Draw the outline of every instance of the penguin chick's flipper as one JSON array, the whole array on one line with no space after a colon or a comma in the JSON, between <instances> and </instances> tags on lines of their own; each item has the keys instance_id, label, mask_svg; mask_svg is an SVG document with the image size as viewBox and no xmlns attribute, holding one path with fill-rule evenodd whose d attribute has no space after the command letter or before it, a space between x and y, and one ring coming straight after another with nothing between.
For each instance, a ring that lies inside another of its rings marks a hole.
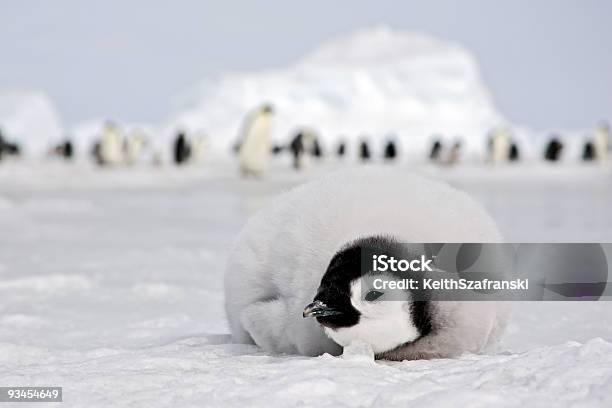
<instances>
[{"instance_id":1,"label":"penguin chick's flipper","mask_svg":"<svg viewBox=\"0 0 612 408\"><path fill-rule=\"evenodd\" d=\"M384 359L397 361L408 360L449 358L457 357L466 352L474 353L485 349L487 345L492 345L496 341L507 322L511 307L509 302L498 302L490 306L483 304L486 302L469 302L441 302L436 305L433 313L437 316L438 324L433 326L431 333L412 342L401 345L394 349L377 354L375 359ZM480 315L478 319L474 318L478 311L486 310L491 313ZM448 319L452 314L452 322Z\"/></svg>"},{"instance_id":2,"label":"penguin chick's flipper","mask_svg":"<svg viewBox=\"0 0 612 408\"><path fill-rule=\"evenodd\" d=\"M429 359L450 358L460 355L463 351L452 341L445 341L446 336L438 334L432 334L420 338L409 344L401 345L391 350L374 355L376 359L380 359L396 361Z\"/></svg>"}]
</instances>

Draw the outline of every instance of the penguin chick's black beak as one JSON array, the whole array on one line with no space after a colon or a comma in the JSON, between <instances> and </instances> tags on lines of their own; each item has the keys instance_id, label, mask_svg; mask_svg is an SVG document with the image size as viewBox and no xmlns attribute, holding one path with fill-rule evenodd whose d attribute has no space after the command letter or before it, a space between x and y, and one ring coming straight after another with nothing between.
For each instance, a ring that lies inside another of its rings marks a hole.
<instances>
[{"instance_id":1,"label":"penguin chick's black beak","mask_svg":"<svg viewBox=\"0 0 612 408\"><path fill-rule=\"evenodd\" d=\"M343 314L339 311L327 306L326 304L318 300L306 306L303 312L303 318L312 317L320 317Z\"/></svg>"}]
</instances>

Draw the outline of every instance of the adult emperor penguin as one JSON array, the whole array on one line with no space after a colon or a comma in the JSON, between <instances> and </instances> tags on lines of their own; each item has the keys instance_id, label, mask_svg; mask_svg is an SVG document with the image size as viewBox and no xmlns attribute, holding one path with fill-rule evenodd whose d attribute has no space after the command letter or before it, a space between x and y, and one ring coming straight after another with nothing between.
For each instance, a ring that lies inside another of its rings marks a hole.
<instances>
[{"instance_id":1,"label":"adult emperor penguin","mask_svg":"<svg viewBox=\"0 0 612 408\"><path fill-rule=\"evenodd\" d=\"M367 140L364 137L359 143L359 158L362 162L366 162L370 160L371 156L370 148Z\"/></svg>"},{"instance_id":2,"label":"adult emperor penguin","mask_svg":"<svg viewBox=\"0 0 612 408\"><path fill-rule=\"evenodd\" d=\"M508 154L508 160L511 162L516 162L520 160L520 152L519 147L516 141L511 141Z\"/></svg>"},{"instance_id":3,"label":"adult emperor penguin","mask_svg":"<svg viewBox=\"0 0 612 408\"><path fill-rule=\"evenodd\" d=\"M177 135L174 142L173 147L173 156L175 164L180 165L186 164L190 158L191 154L191 145L186 136L184 132L180 131Z\"/></svg>"},{"instance_id":4,"label":"adult emperor penguin","mask_svg":"<svg viewBox=\"0 0 612 408\"><path fill-rule=\"evenodd\" d=\"M8 155L19 156L21 152L21 150L18 144L10 142L4 139L3 134L2 136L2 132L0 129L0 161L2 158L4 154Z\"/></svg>"},{"instance_id":5,"label":"adult emperor penguin","mask_svg":"<svg viewBox=\"0 0 612 408\"><path fill-rule=\"evenodd\" d=\"M242 175L247 176L251 175L256 176L262 175L266 169L271 150L271 121L273 113L273 108L269 105L263 105L254 112L247 120L239 151L239 162Z\"/></svg>"},{"instance_id":6,"label":"adult emperor penguin","mask_svg":"<svg viewBox=\"0 0 612 408\"><path fill-rule=\"evenodd\" d=\"M595 159L599 162L606 162L609 154L610 140L610 129L609 125L605 122L601 122L597 128L593 140L594 153Z\"/></svg>"},{"instance_id":7,"label":"adult emperor penguin","mask_svg":"<svg viewBox=\"0 0 612 408\"><path fill-rule=\"evenodd\" d=\"M441 139L439 137L435 137L432 142L432 143L429 155L429 159L434 162L439 162L440 160L443 147Z\"/></svg>"},{"instance_id":8,"label":"adult emperor penguin","mask_svg":"<svg viewBox=\"0 0 612 408\"><path fill-rule=\"evenodd\" d=\"M206 155L209 148L210 143L207 135L203 133L199 133L194 136L192 140L191 147L191 161L198 163L202 162Z\"/></svg>"},{"instance_id":9,"label":"adult emperor penguin","mask_svg":"<svg viewBox=\"0 0 612 408\"><path fill-rule=\"evenodd\" d=\"M551 139L548 143L545 148L544 155L544 159L548 161L558 161L561 159L561 155L563 150L563 144L556 135L553 135Z\"/></svg>"},{"instance_id":10,"label":"adult emperor penguin","mask_svg":"<svg viewBox=\"0 0 612 408\"><path fill-rule=\"evenodd\" d=\"M312 150L312 154L315 158L319 159L323 158L324 154L324 152L321 144L318 137L315 137L313 141Z\"/></svg>"},{"instance_id":11,"label":"adult emperor penguin","mask_svg":"<svg viewBox=\"0 0 612 408\"><path fill-rule=\"evenodd\" d=\"M496 164L503 163L507 162L510 155L510 148L511 142L509 132L508 130L502 127L499 127L492 130L489 136L488 144L489 152L489 162Z\"/></svg>"},{"instance_id":12,"label":"adult emperor penguin","mask_svg":"<svg viewBox=\"0 0 612 408\"><path fill-rule=\"evenodd\" d=\"M147 139L143 132L139 129L135 129L124 141L123 150L125 163L130 166L136 164L140 159L144 149L147 144Z\"/></svg>"},{"instance_id":13,"label":"adult emperor penguin","mask_svg":"<svg viewBox=\"0 0 612 408\"><path fill-rule=\"evenodd\" d=\"M395 140L393 138L389 138L385 144L384 148L383 157L386 161L391 161L395 160L398 155L398 153Z\"/></svg>"},{"instance_id":14,"label":"adult emperor penguin","mask_svg":"<svg viewBox=\"0 0 612 408\"><path fill-rule=\"evenodd\" d=\"M595 149L592 141L590 140L585 141L583 148L582 157L583 162L584 161L593 161L595 158Z\"/></svg>"},{"instance_id":15,"label":"adult emperor penguin","mask_svg":"<svg viewBox=\"0 0 612 408\"><path fill-rule=\"evenodd\" d=\"M366 242L376 242L384 247L399 242L500 242L501 238L493 221L478 204L466 195L442 183L404 174L393 168L369 167L345 170L297 187L278 198L251 219L239 234L229 255L225 277L225 306L233 341L239 343L256 344L266 351L314 356L326 353L337 355L353 341L366 342L371 346L377 358L395 360L452 357L468 352L478 352L495 343L505 325L509 312L508 303L498 302L410 301L380 301L378 293L362 297L359 288L359 249Z\"/></svg>"},{"instance_id":16,"label":"adult emperor penguin","mask_svg":"<svg viewBox=\"0 0 612 408\"><path fill-rule=\"evenodd\" d=\"M74 153L74 147L72 141L68 138L56 146L51 150L50 154L60 157L66 160L72 160Z\"/></svg>"},{"instance_id":17,"label":"adult emperor penguin","mask_svg":"<svg viewBox=\"0 0 612 408\"><path fill-rule=\"evenodd\" d=\"M339 158L343 158L346 152L346 143L342 138L338 143L336 147L336 156Z\"/></svg>"},{"instance_id":18,"label":"adult emperor penguin","mask_svg":"<svg viewBox=\"0 0 612 408\"><path fill-rule=\"evenodd\" d=\"M114 123L109 121L105 123L102 133L101 141L95 146L94 153L98 164L108 166L117 165L123 163L123 157L122 140L119 129Z\"/></svg>"},{"instance_id":19,"label":"adult emperor penguin","mask_svg":"<svg viewBox=\"0 0 612 408\"><path fill-rule=\"evenodd\" d=\"M297 170L307 167L309 162L308 156L321 157L321 150L316 133L309 129L300 129L292 139L289 145L289 149L293 157L293 167Z\"/></svg>"},{"instance_id":20,"label":"adult emperor penguin","mask_svg":"<svg viewBox=\"0 0 612 408\"><path fill-rule=\"evenodd\" d=\"M451 148L448 153L443 162L443 164L448 165L453 165L457 164L460 160L462 143L461 144L461 140L455 140L453 143Z\"/></svg>"}]
</instances>

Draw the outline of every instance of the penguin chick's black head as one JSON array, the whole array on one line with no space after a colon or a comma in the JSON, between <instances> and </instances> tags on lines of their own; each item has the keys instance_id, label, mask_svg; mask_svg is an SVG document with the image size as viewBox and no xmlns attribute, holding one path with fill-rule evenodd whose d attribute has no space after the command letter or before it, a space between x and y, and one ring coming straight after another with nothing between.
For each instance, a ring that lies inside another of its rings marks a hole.
<instances>
[{"instance_id":1,"label":"penguin chick's black head","mask_svg":"<svg viewBox=\"0 0 612 408\"><path fill-rule=\"evenodd\" d=\"M361 249L358 244L346 247L335 254L330 263L322 279L316 295L312 303L305 308L303 317L315 317L321 325L331 328L348 327L356 325L360 318L360 312L354 308L351 302L351 282L361 277Z\"/></svg>"},{"instance_id":2,"label":"penguin chick's black head","mask_svg":"<svg viewBox=\"0 0 612 408\"><path fill-rule=\"evenodd\" d=\"M366 293L351 294L351 288L353 283L369 271L368 264L374 254L386 254L398 257L406 257L407 252L404 246L389 237L377 236L360 239L349 244L337 252L331 260L312 303L305 307L303 317L315 317L322 326L334 330L355 326L359 324L363 314L352 304L351 297L363 296L363 302L376 302L384 293L372 289ZM409 323L416 328L421 336L428 334L431 330L431 321L428 302L424 301L411 301Z\"/></svg>"}]
</instances>

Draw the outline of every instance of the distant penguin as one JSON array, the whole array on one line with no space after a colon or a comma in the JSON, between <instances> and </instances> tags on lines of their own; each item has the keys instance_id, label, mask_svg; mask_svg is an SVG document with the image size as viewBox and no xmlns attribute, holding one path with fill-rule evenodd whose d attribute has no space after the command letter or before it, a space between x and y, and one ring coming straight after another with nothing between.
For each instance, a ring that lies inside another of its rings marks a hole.
<instances>
[{"instance_id":1,"label":"distant penguin","mask_svg":"<svg viewBox=\"0 0 612 408\"><path fill-rule=\"evenodd\" d=\"M367 141L366 140L362 140L359 145L359 157L361 161L365 162L370 160L371 156L371 154L369 146Z\"/></svg>"},{"instance_id":2,"label":"distant penguin","mask_svg":"<svg viewBox=\"0 0 612 408\"><path fill-rule=\"evenodd\" d=\"M242 140L237 140L232 146L232 152L237 155L239 154L240 149L242 142Z\"/></svg>"},{"instance_id":3,"label":"distant penguin","mask_svg":"<svg viewBox=\"0 0 612 408\"><path fill-rule=\"evenodd\" d=\"M5 144L5 142L2 133L1 129L0 131L0 160L1 162L4 154Z\"/></svg>"},{"instance_id":4,"label":"distant penguin","mask_svg":"<svg viewBox=\"0 0 612 408\"><path fill-rule=\"evenodd\" d=\"M225 307L233 342L255 344L268 352L315 356L327 353L338 356L346 346L357 341L368 344L379 359L406 360L456 357L464 353L477 353L496 343L506 324L510 311L508 302L446 301L413 301L408 291L403 292L402 299L387 302L385 289L361 293L361 249L373 245L385 249L403 242L418 243L441 242L501 242L501 237L493 221L480 206L467 195L441 183L385 168L369 167L338 172L298 187L278 197L250 220L239 234L229 254L225 274Z\"/></svg>"},{"instance_id":5,"label":"distant penguin","mask_svg":"<svg viewBox=\"0 0 612 408\"><path fill-rule=\"evenodd\" d=\"M74 149L73 144L71 140L67 140L64 144L63 154L66 159L72 159L74 155Z\"/></svg>"},{"instance_id":6,"label":"distant penguin","mask_svg":"<svg viewBox=\"0 0 612 408\"><path fill-rule=\"evenodd\" d=\"M196 135L192 138L191 145L191 150L190 161L196 163L200 163L205 157L209 148L209 140L206 134L201 133Z\"/></svg>"},{"instance_id":7,"label":"distant penguin","mask_svg":"<svg viewBox=\"0 0 612 408\"><path fill-rule=\"evenodd\" d=\"M285 149L282 145L278 145L277 144L273 145L271 150L272 154L276 156L277 155L281 154Z\"/></svg>"},{"instance_id":8,"label":"distant penguin","mask_svg":"<svg viewBox=\"0 0 612 408\"><path fill-rule=\"evenodd\" d=\"M269 105L264 105L259 108L247 118L246 126L244 126L244 133L241 139L242 141L239 153L239 164L242 175L247 176L251 175L256 176L261 176L266 170L270 154L271 146L271 124L273 113L273 108Z\"/></svg>"},{"instance_id":9,"label":"distant penguin","mask_svg":"<svg viewBox=\"0 0 612 408\"><path fill-rule=\"evenodd\" d=\"M125 139L123 148L124 152L124 160L127 165L133 165L137 163L140 159L147 142L146 136L139 130L135 130Z\"/></svg>"},{"instance_id":10,"label":"distant penguin","mask_svg":"<svg viewBox=\"0 0 612 408\"><path fill-rule=\"evenodd\" d=\"M101 141L96 141L92 147L91 151L91 155L92 155L97 165L101 166L104 165L104 164L101 153Z\"/></svg>"},{"instance_id":11,"label":"distant penguin","mask_svg":"<svg viewBox=\"0 0 612 408\"><path fill-rule=\"evenodd\" d=\"M502 127L499 127L492 130L489 136L488 141L488 146L489 162L496 164L503 163L507 162L509 158L510 144L510 136L508 130Z\"/></svg>"},{"instance_id":12,"label":"distant penguin","mask_svg":"<svg viewBox=\"0 0 612 408\"><path fill-rule=\"evenodd\" d=\"M520 155L518 146L516 142L512 141L510 145L508 156L508 160L511 162L515 162L520 160Z\"/></svg>"},{"instance_id":13,"label":"distant penguin","mask_svg":"<svg viewBox=\"0 0 612 408\"><path fill-rule=\"evenodd\" d=\"M104 126L101 139L93 150L98 164L106 166L110 166L120 164L123 162L123 153L121 137L118 127L113 122L107 122Z\"/></svg>"},{"instance_id":14,"label":"distant penguin","mask_svg":"<svg viewBox=\"0 0 612 408\"><path fill-rule=\"evenodd\" d=\"M308 156L312 156L316 158L321 158L323 154L316 133L309 129L302 129L294 136L289 145L289 149L293 157L293 167L296 169L301 169L307 166L308 162Z\"/></svg>"},{"instance_id":15,"label":"distant penguin","mask_svg":"<svg viewBox=\"0 0 612 408\"><path fill-rule=\"evenodd\" d=\"M550 161L556 161L560 160L563 148L563 144L559 140L558 138L553 136L547 145L545 149L544 156L545 160Z\"/></svg>"},{"instance_id":16,"label":"distant penguin","mask_svg":"<svg viewBox=\"0 0 612 408\"><path fill-rule=\"evenodd\" d=\"M4 146L4 150L6 154L10 155L19 156L21 153L21 149L18 143L5 142Z\"/></svg>"},{"instance_id":17,"label":"distant penguin","mask_svg":"<svg viewBox=\"0 0 612 408\"><path fill-rule=\"evenodd\" d=\"M318 158L322 158L324 154L320 143L318 138L315 136L312 142L312 153L313 157Z\"/></svg>"},{"instance_id":18,"label":"distant penguin","mask_svg":"<svg viewBox=\"0 0 612 408\"><path fill-rule=\"evenodd\" d=\"M444 164L449 165L453 165L458 163L460 158L462 144L460 140L456 140L453 144L448 154L444 160Z\"/></svg>"},{"instance_id":19,"label":"distant penguin","mask_svg":"<svg viewBox=\"0 0 612 408\"><path fill-rule=\"evenodd\" d=\"M440 160L441 155L443 147L442 143L440 139L434 139L432 146L430 150L429 157L430 160L436 162Z\"/></svg>"},{"instance_id":20,"label":"distant penguin","mask_svg":"<svg viewBox=\"0 0 612 408\"><path fill-rule=\"evenodd\" d=\"M340 141L337 146L336 149L336 156L339 158L341 158L345 156L346 152L346 144L344 141Z\"/></svg>"},{"instance_id":21,"label":"distant penguin","mask_svg":"<svg viewBox=\"0 0 612 408\"><path fill-rule=\"evenodd\" d=\"M384 148L383 158L388 161L391 161L397 158L397 150L395 142L392 140L388 140L385 145Z\"/></svg>"},{"instance_id":22,"label":"distant penguin","mask_svg":"<svg viewBox=\"0 0 612 408\"><path fill-rule=\"evenodd\" d=\"M593 141L595 157L597 161L602 163L607 161L609 153L610 145L610 129L609 125L605 122L601 122L597 129L596 129Z\"/></svg>"},{"instance_id":23,"label":"distant penguin","mask_svg":"<svg viewBox=\"0 0 612 408\"><path fill-rule=\"evenodd\" d=\"M304 134L300 131L294 136L289 145L289 148L291 152L293 160L292 162L295 169L301 169L304 165L305 146L304 145Z\"/></svg>"},{"instance_id":24,"label":"distant penguin","mask_svg":"<svg viewBox=\"0 0 612 408\"><path fill-rule=\"evenodd\" d=\"M589 141L586 141L583 148L582 159L584 161L591 161L595 160L595 149L594 145L592 141L588 140Z\"/></svg>"},{"instance_id":25,"label":"distant penguin","mask_svg":"<svg viewBox=\"0 0 612 408\"><path fill-rule=\"evenodd\" d=\"M10 142L5 139L4 138L1 132L0 133L0 160L1 160L3 156L18 156L21 154L21 150L18 144Z\"/></svg>"},{"instance_id":26,"label":"distant penguin","mask_svg":"<svg viewBox=\"0 0 612 408\"><path fill-rule=\"evenodd\" d=\"M189 141L188 141L184 132L179 132L175 140L174 145L173 152L173 156L175 164L180 165L185 164L189 160L191 153L191 147Z\"/></svg>"},{"instance_id":27,"label":"distant penguin","mask_svg":"<svg viewBox=\"0 0 612 408\"><path fill-rule=\"evenodd\" d=\"M52 152L53 154L67 160L73 159L74 151L73 145L70 139L67 139L55 147Z\"/></svg>"}]
</instances>

